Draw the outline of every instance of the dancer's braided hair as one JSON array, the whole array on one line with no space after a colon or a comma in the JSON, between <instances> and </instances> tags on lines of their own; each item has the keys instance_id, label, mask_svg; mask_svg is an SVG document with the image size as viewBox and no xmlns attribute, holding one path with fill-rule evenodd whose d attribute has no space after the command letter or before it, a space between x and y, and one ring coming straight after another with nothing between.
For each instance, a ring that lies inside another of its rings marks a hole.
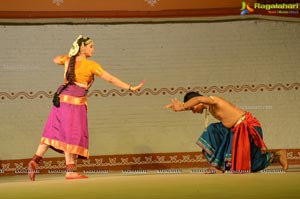
<instances>
[{"instance_id":1,"label":"dancer's braided hair","mask_svg":"<svg viewBox=\"0 0 300 199\"><path fill-rule=\"evenodd\" d=\"M80 53L80 48L83 44L84 46L88 45L91 41L92 40L88 37L80 37L77 41L78 47L79 45L78 51L75 55L71 56L69 62L67 71L66 76L66 78L69 83L70 84L74 84L75 80L75 62L76 58Z\"/></svg>"}]
</instances>

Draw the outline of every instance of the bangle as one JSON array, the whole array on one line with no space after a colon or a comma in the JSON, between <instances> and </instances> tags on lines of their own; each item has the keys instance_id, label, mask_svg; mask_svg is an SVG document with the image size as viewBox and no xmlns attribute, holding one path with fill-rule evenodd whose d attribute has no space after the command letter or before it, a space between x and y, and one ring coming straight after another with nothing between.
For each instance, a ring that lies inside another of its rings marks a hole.
<instances>
[{"instance_id":1,"label":"bangle","mask_svg":"<svg viewBox=\"0 0 300 199\"><path fill-rule=\"evenodd\" d=\"M61 64L64 64L67 58L67 56L61 56L59 60Z\"/></svg>"},{"instance_id":2,"label":"bangle","mask_svg":"<svg viewBox=\"0 0 300 199\"><path fill-rule=\"evenodd\" d=\"M182 106L183 110L186 110L185 105L184 107L185 103L182 103Z\"/></svg>"}]
</instances>

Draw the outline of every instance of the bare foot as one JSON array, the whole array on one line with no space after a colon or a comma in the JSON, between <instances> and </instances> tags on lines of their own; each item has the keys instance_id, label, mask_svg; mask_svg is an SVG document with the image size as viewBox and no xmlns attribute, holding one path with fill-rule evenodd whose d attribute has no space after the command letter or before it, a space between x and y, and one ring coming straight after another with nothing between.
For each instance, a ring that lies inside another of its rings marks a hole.
<instances>
[{"instance_id":1,"label":"bare foot","mask_svg":"<svg viewBox=\"0 0 300 199\"><path fill-rule=\"evenodd\" d=\"M29 178L31 181L35 181L35 176L37 172L36 167L37 169L38 164L33 160L31 160L28 165L28 174Z\"/></svg>"},{"instance_id":2,"label":"bare foot","mask_svg":"<svg viewBox=\"0 0 300 199\"><path fill-rule=\"evenodd\" d=\"M65 177L67 180L78 179L84 179L89 177L76 172L67 172Z\"/></svg>"},{"instance_id":3,"label":"bare foot","mask_svg":"<svg viewBox=\"0 0 300 199\"><path fill-rule=\"evenodd\" d=\"M205 174L223 174L223 171L215 168L216 167L210 167L206 170Z\"/></svg>"},{"instance_id":4,"label":"bare foot","mask_svg":"<svg viewBox=\"0 0 300 199\"><path fill-rule=\"evenodd\" d=\"M278 157L278 160L280 164L281 165L283 170L286 171L287 171L288 167L287 156L287 151L285 150L280 150L276 152L275 151L275 155L279 156Z\"/></svg>"}]
</instances>

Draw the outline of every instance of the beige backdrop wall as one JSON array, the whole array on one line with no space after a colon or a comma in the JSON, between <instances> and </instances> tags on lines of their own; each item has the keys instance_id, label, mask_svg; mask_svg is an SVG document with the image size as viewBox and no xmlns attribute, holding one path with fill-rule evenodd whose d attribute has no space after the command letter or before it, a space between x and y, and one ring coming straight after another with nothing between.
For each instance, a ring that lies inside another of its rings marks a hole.
<instances>
[{"instance_id":1,"label":"beige backdrop wall","mask_svg":"<svg viewBox=\"0 0 300 199\"><path fill-rule=\"evenodd\" d=\"M300 23L294 22L263 20L235 21L159 23L96 24L0 25L1 46L0 51L0 107L1 111L0 126L0 160L30 158L34 153L39 142L50 108L53 91L62 83L63 70L51 62L54 56L67 53L74 39L80 34L91 37L95 42L96 51L92 59L98 62L108 71L125 81L134 85L146 78L147 83L141 91L135 94L130 94L109 84L98 78L89 92L89 109L88 113L90 140L90 155L119 154L135 154L165 152L191 152L201 150L194 144L203 129L204 116L188 112L174 113L163 108L174 97L181 99L187 90L198 90L207 95L221 95L243 108L250 111L261 121L264 131L264 138L269 148L300 148L300 110L300 96L299 92L300 76ZM61 157L56 153L49 151L46 157Z\"/></svg>"}]
</instances>

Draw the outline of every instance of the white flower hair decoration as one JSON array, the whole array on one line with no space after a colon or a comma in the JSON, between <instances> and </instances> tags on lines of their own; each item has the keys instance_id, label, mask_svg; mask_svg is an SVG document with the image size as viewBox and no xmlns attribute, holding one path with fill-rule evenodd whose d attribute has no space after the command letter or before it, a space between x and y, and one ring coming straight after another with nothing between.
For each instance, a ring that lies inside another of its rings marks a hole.
<instances>
[{"instance_id":1,"label":"white flower hair decoration","mask_svg":"<svg viewBox=\"0 0 300 199\"><path fill-rule=\"evenodd\" d=\"M79 35L75 41L74 41L72 46L69 51L69 57L75 56L79 51L80 47L78 44L78 40L82 38L82 35Z\"/></svg>"}]
</instances>

